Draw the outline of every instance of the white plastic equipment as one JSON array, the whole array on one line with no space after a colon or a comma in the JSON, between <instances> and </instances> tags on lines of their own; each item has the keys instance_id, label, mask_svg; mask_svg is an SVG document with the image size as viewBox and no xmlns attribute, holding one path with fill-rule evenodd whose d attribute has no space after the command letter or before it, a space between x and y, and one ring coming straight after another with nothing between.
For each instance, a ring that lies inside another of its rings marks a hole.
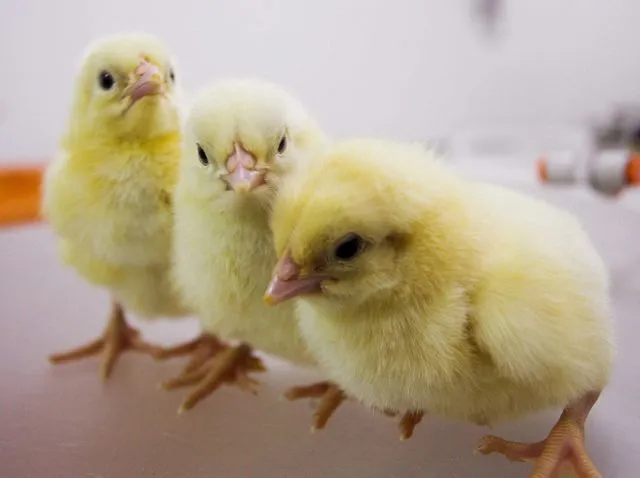
<instances>
[{"instance_id":1,"label":"white plastic equipment","mask_svg":"<svg viewBox=\"0 0 640 478\"><path fill-rule=\"evenodd\" d=\"M600 151L591 157L581 161L577 155L569 152L563 152L555 153L539 158L537 162L537 177L543 183L551 185L573 185L585 183L604 196L615 197L627 188L640 185L640 154L635 154L625 149Z\"/></svg>"}]
</instances>

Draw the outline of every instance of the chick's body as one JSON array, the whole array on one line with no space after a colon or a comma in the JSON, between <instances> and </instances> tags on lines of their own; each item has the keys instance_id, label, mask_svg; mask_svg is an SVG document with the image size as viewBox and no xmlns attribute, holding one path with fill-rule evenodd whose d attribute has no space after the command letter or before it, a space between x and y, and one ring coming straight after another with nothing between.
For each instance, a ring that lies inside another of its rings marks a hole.
<instances>
[{"instance_id":1,"label":"chick's body","mask_svg":"<svg viewBox=\"0 0 640 478\"><path fill-rule=\"evenodd\" d=\"M196 96L186 124L184 154L175 196L175 281L186 302L199 316L203 329L226 340L235 340L247 345L244 352L250 352L250 346L300 365L309 365L313 362L298 331L292 303L275 311L263 303L263 294L276 259L268 219L271 202L283 177L304 162L309 151L325 143L324 135L300 104L280 87L260 80L244 79L230 79L212 85ZM242 354L238 353L236 358L220 359L204 379L195 395L202 397L215 389L224 374L218 370L221 363L230 370L248 368L240 362ZM188 408L196 404L192 394L182 406ZM247 381L244 370L238 372L243 380Z\"/></svg>"},{"instance_id":2,"label":"chick's body","mask_svg":"<svg viewBox=\"0 0 640 478\"><path fill-rule=\"evenodd\" d=\"M470 186L470 213L476 215L482 232L466 229L475 244L469 257L460 264L459 272L467 276L451 282L434 298L420 290L406 291L386 302L374 300L355 311L350 307L340 311L311 300L299 303L302 331L312 350L331 371L330 375L363 402L375 407L402 410L420 410L481 423L491 423L550 406L564 405L589 389L603 388L609 377L612 357L604 270L599 259L572 218L541 203L491 186ZM417 256L414 262L416 280L438 272L423 266ZM563 235L561 241L550 237L550 230ZM465 247L452 241L446 247Z\"/></svg>"},{"instance_id":3,"label":"chick's body","mask_svg":"<svg viewBox=\"0 0 640 478\"><path fill-rule=\"evenodd\" d=\"M191 182L201 180L185 173L176 194L176 278L185 301L197 311L204 329L216 334L223 339L246 342L263 351L299 364L310 364L310 357L300 336L294 318L293 304L287 304L277 309L266 307L262 299L265 288L269 281L273 267L277 259L271 242L266 210L261 205L242 201L238 204L233 192L226 192L216 199ZM202 181L215 181L210 177L203 177Z\"/></svg>"},{"instance_id":4,"label":"chick's body","mask_svg":"<svg viewBox=\"0 0 640 478\"><path fill-rule=\"evenodd\" d=\"M186 314L169 280L172 222L170 194L177 175L179 148L178 138L170 138L155 151L135 150L115 152L112 158L105 157L105 152L98 150L77 150L59 155L49 168L45 180L45 213L60 238L60 251L64 263L73 267L85 278L94 284L108 288L115 298L141 317L178 316Z\"/></svg>"},{"instance_id":5,"label":"chick's body","mask_svg":"<svg viewBox=\"0 0 640 478\"><path fill-rule=\"evenodd\" d=\"M180 117L176 104L177 89L169 54L164 44L157 38L147 34L128 34L108 37L90 46L77 78L73 106L60 151L48 168L44 180L43 211L59 240L59 249L63 261L91 283L109 290L114 300L112 319L115 335L105 340L112 346L101 345L54 357L54 361L65 361L90 354L104 347L103 378L107 377L120 350L126 346L149 352L154 348L137 340L137 332L124 324L123 309L129 310L146 319L186 315L187 311L171 283L172 195L178 172L181 147Z\"/></svg>"},{"instance_id":6,"label":"chick's body","mask_svg":"<svg viewBox=\"0 0 640 478\"><path fill-rule=\"evenodd\" d=\"M578 222L569 214L543 202L503 188L463 180L419 147L375 140L354 140L342 142L282 192L274 207L273 225L277 250L289 266L288 278L276 273L270 290L277 297L279 288L296 289L296 281L317 279L321 293L307 294L288 291L285 299L299 294L298 313L302 335L330 378L367 405L382 409L422 411L486 425L553 406L566 406L604 388L610 376L614 353L606 269ZM344 243L356 237L361 245L345 260ZM298 269L297 277L291 277L291 263Z\"/></svg>"}]
</instances>

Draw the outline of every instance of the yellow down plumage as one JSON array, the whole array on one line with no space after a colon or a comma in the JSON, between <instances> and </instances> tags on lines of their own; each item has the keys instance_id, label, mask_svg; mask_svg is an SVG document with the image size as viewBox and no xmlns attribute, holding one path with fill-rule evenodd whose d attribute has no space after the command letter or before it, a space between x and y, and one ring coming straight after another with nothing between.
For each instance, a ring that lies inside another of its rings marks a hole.
<instances>
[{"instance_id":1,"label":"yellow down plumage","mask_svg":"<svg viewBox=\"0 0 640 478\"><path fill-rule=\"evenodd\" d=\"M172 231L172 196L178 172L182 138L178 105L178 89L171 57L165 45L154 36L143 34L123 34L105 38L91 45L84 58L76 80L72 108L60 150L48 168L44 179L43 212L57 236L62 260L88 281L109 291L116 305L114 316L122 316L122 307L146 319L171 316L184 316L187 312L172 285L170 278Z\"/></svg>"},{"instance_id":2,"label":"yellow down plumage","mask_svg":"<svg viewBox=\"0 0 640 478\"><path fill-rule=\"evenodd\" d=\"M194 105L187 119L184 159L176 192L175 266L176 282L186 301L197 311L204 329L218 334L221 338L246 341L261 350L297 362L309 362L308 357L294 321L292 305L276 312L263 304L262 297L276 259L272 243L268 220L270 204L281 178L306 159L308 151L324 141L324 136L299 103L281 88L259 80L231 79L212 85L194 99ZM241 145L261 163L269 167L268 184L246 194L230 191L220 178L220 173L225 171L224 162L234 149L234 144ZM284 134L287 138L286 150L282 153L275 151ZM199 145L208 157L209 164L203 166L198 153Z\"/></svg>"},{"instance_id":3,"label":"yellow down plumage","mask_svg":"<svg viewBox=\"0 0 640 478\"><path fill-rule=\"evenodd\" d=\"M504 188L465 180L423 148L389 141L360 139L337 142L330 150L285 183L274 205L272 221L276 249L288 272L276 271L270 291L272 302L297 297L299 325L306 342L331 379L368 406L399 411L419 411L482 424L492 424L546 408L589 403L607 384L611 373L614 350L606 268L575 217L548 204ZM311 291L307 286L315 280L317 287Z\"/></svg>"}]
</instances>

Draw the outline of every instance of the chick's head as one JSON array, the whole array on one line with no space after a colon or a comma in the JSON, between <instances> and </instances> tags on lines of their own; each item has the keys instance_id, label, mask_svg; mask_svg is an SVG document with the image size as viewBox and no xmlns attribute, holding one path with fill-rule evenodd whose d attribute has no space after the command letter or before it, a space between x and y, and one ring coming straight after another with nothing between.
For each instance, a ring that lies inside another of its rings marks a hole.
<instances>
[{"instance_id":1,"label":"chick's head","mask_svg":"<svg viewBox=\"0 0 640 478\"><path fill-rule=\"evenodd\" d=\"M187 120L185 140L184 167L201 178L211 195L219 197L227 192L231 201L256 201L269 204L285 175L292 171L296 164L304 161L312 149L324 143L325 137L299 102L281 88L264 81L249 79L231 79L216 84L200 93L196 98Z\"/></svg>"},{"instance_id":2,"label":"chick's head","mask_svg":"<svg viewBox=\"0 0 640 478\"><path fill-rule=\"evenodd\" d=\"M132 33L109 36L91 44L82 61L76 80L75 94L70 123L70 134L89 135L96 140L112 141L145 140L180 131L180 122L177 103L179 93L174 65L166 46L159 38L149 34Z\"/></svg>"},{"instance_id":3,"label":"chick's head","mask_svg":"<svg viewBox=\"0 0 640 478\"><path fill-rule=\"evenodd\" d=\"M463 197L464 183L437 158L419 146L389 141L366 139L354 139L335 143L329 150L319 151L309 168L297 171L284 185L274 203L271 224L277 254L280 258L265 296L265 302L274 304L298 296L334 304L356 306L370 300L385 300L391 297L406 299L407 284L417 284L431 294L453 277L465 273L461 267L470 251L455 240L467 226Z\"/></svg>"},{"instance_id":4,"label":"chick's head","mask_svg":"<svg viewBox=\"0 0 640 478\"><path fill-rule=\"evenodd\" d=\"M377 140L350 140L336 143L328 152L321 152L308 169L293 175L284 186L273 206L272 225L276 250L280 259L264 299L269 303L277 303L303 294L309 300L329 300L356 305L372 298L381 299L402 289L401 285L413 271L417 251L426 262L446 254L445 216L451 212L449 197L455 197L456 181L450 173L416 146ZM422 181L427 177L435 183L426 186ZM434 207L416 207L426 202Z\"/></svg>"}]
</instances>

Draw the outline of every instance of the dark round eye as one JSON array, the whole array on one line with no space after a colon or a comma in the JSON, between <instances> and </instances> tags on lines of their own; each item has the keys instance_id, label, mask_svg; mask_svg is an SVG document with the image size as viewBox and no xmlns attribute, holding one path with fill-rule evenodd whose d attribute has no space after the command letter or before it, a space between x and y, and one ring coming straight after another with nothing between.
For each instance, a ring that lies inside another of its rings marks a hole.
<instances>
[{"instance_id":1,"label":"dark round eye","mask_svg":"<svg viewBox=\"0 0 640 478\"><path fill-rule=\"evenodd\" d=\"M209 163L208 157L203 149L200 145L197 145L198 155L201 164L205 166L207 166Z\"/></svg>"},{"instance_id":2,"label":"dark round eye","mask_svg":"<svg viewBox=\"0 0 640 478\"><path fill-rule=\"evenodd\" d=\"M363 250L365 243L363 238L355 234L349 234L343 238L343 240L335 247L334 254L335 258L342 261L348 261L353 259Z\"/></svg>"},{"instance_id":3,"label":"dark round eye","mask_svg":"<svg viewBox=\"0 0 640 478\"><path fill-rule=\"evenodd\" d=\"M115 84L115 80L112 74L105 70L100 72L98 79L99 86L104 90L110 90Z\"/></svg>"},{"instance_id":4,"label":"dark round eye","mask_svg":"<svg viewBox=\"0 0 640 478\"><path fill-rule=\"evenodd\" d=\"M176 77L173 69L170 69L169 76L171 82L175 82Z\"/></svg>"},{"instance_id":5,"label":"dark round eye","mask_svg":"<svg viewBox=\"0 0 640 478\"><path fill-rule=\"evenodd\" d=\"M286 136L283 136L279 142L277 150L278 154L282 154L286 150L287 144L287 140Z\"/></svg>"}]
</instances>

